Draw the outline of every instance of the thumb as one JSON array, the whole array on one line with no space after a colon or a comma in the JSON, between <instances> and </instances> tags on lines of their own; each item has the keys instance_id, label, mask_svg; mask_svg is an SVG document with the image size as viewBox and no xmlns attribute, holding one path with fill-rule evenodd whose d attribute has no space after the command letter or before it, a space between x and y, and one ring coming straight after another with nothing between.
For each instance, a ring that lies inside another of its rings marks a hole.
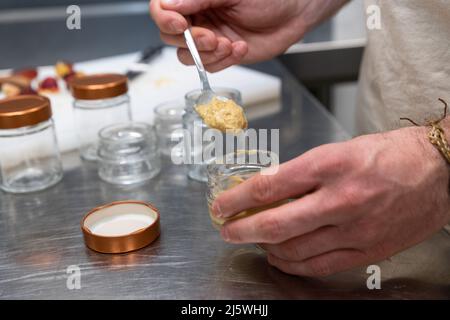
<instances>
[{"instance_id":1,"label":"thumb","mask_svg":"<svg viewBox=\"0 0 450 320\"><path fill-rule=\"evenodd\" d=\"M225 6L231 6L237 1L233 0L161 0L161 5L163 9L175 11L183 15L188 15L195 14L204 10Z\"/></svg>"}]
</instances>

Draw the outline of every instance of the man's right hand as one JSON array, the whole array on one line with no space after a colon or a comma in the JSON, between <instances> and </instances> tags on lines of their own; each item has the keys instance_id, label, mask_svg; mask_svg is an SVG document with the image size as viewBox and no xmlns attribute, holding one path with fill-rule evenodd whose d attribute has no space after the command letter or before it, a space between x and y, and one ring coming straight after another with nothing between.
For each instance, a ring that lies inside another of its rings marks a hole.
<instances>
[{"instance_id":1,"label":"man's right hand","mask_svg":"<svg viewBox=\"0 0 450 320\"><path fill-rule=\"evenodd\" d=\"M192 32L206 69L212 73L240 63L253 63L269 59L284 52L293 44L302 38L305 33L317 23L328 17L343 5L348 0L211 0L150 0L150 12L161 32L161 37L164 42L179 48L178 55L181 62L188 65L192 65L193 61L185 43L183 32L188 28L188 16L193 27Z\"/></svg>"}]
</instances>

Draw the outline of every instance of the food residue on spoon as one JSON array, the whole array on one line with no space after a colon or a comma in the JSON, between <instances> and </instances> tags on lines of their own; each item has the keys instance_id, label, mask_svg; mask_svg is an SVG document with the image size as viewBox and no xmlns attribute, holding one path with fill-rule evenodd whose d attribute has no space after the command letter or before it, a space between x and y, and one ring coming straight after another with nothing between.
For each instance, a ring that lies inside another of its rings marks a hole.
<instances>
[{"instance_id":1,"label":"food residue on spoon","mask_svg":"<svg viewBox=\"0 0 450 320\"><path fill-rule=\"evenodd\" d=\"M248 123L244 113L243 108L230 99L223 100L216 97L214 97L209 104L197 105L195 109L208 127L219 130L223 132L229 132L238 133L247 128Z\"/></svg>"}]
</instances>

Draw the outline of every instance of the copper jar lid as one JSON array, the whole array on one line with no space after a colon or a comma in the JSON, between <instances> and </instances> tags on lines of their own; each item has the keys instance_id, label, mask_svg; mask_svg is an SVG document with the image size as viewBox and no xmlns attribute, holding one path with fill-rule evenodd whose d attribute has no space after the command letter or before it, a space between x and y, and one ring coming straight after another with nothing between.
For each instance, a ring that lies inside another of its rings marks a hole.
<instances>
[{"instance_id":1,"label":"copper jar lid","mask_svg":"<svg viewBox=\"0 0 450 320\"><path fill-rule=\"evenodd\" d=\"M95 74L97 75L80 76L76 77L69 81L70 90L74 98L82 100L93 100L113 98L119 96L128 92L128 80L126 76L118 74Z\"/></svg>"},{"instance_id":2,"label":"copper jar lid","mask_svg":"<svg viewBox=\"0 0 450 320\"><path fill-rule=\"evenodd\" d=\"M14 129L29 126L36 125L39 123L49 120L52 115L51 104L49 99L45 97L36 95L23 95L0 100L0 129Z\"/></svg>"},{"instance_id":3,"label":"copper jar lid","mask_svg":"<svg viewBox=\"0 0 450 320\"><path fill-rule=\"evenodd\" d=\"M81 227L86 245L93 250L102 253L123 253L138 250L148 245L158 238L160 234L160 218L158 210L150 204L138 201L119 201L95 208L84 217L81 222Z\"/></svg>"}]
</instances>

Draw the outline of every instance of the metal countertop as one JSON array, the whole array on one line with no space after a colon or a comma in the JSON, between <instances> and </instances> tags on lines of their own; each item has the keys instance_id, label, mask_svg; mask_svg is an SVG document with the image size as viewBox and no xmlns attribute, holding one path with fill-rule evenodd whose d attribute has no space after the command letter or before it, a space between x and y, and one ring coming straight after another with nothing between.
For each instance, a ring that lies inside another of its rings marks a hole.
<instances>
[{"instance_id":1,"label":"metal countertop","mask_svg":"<svg viewBox=\"0 0 450 320\"><path fill-rule=\"evenodd\" d=\"M323 279L308 279L286 275L268 265L263 255L252 245L237 246L225 244L210 223L205 198L206 185L187 179L184 167L174 167L167 162L159 176L142 186L131 188L120 188L101 182L97 177L95 165L81 162L76 153L64 154L65 176L61 183L47 191L26 195L15 195L0 193L0 299L9 299L236 299L367 298L450 298L450 236L442 231L426 242L382 263L382 290L368 290L366 286L367 275L364 268L343 273ZM94 252L85 247L80 229L80 221L84 214L97 205L124 199L133 199L151 202L161 211L162 234L160 238L150 246L139 251L121 255L105 255ZM283 77L282 111L278 115L250 122L252 128L280 128L280 150L282 162L291 159L309 149L322 144L350 138L337 123L278 62L273 61L259 67ZM67 269L71 265L77 265L81 270L81 290L69 290L66 285Z\"/></svg>"}]
</instances>

